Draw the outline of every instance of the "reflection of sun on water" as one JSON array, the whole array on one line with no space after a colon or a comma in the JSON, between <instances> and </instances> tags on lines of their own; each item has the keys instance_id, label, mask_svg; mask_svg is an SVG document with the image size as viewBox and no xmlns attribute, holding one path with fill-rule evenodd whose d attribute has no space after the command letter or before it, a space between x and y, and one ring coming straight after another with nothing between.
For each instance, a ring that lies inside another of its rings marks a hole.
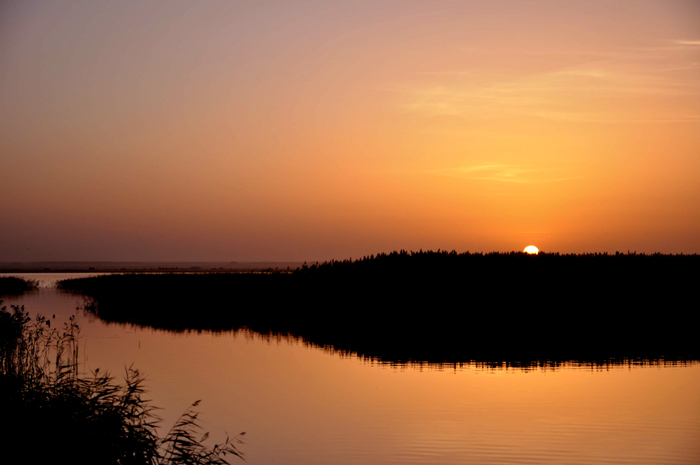
<instances>
[{"instance_id":1,"label":"reflection of sun on water","mask_svg":"<svg viewBox=\"0 0 700 465\"><path fill-rule=\"evenodd\" d=\"M537 254L539 253L539 249L533 245L528 245L530 246L525 247L524 252L528 253L529 254Z\"/></svg>"}]
</instances>

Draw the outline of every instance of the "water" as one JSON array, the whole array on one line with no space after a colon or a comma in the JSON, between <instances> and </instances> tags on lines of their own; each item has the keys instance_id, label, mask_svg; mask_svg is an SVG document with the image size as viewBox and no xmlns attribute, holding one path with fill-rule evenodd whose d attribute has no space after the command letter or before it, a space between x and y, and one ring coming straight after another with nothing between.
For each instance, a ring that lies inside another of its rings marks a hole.
<instances>
[{"instance_id":1,"label":"water","mask_svg":"<svg viewBox=\"0 0 700 465\"><path fill-rule=\"evenodd\" d=\"M700 364L642 367L618 366L605 369L569 366L561 369L497 370L477 367L393 366L340 356L287 339L267 340L245 332L180 334L114 325L80 315L82 355L86 369L100 368L120 376L130 364L147 374L149 396L158 407L166 428L194 401L201 398L202 419L215 440L222 440L225 429L232 435L245 431L245 444L241 446L249 464L394 464L413 463L466 464L514 464L527 463L584 464L619 463L642 464L700 464ZM79 297L60 293L49 285L54 279L87 275L77 273L28 276L43 281L42 289L20 297L4 298L6 304L23 304L31 313L56 314L56 321L66 321L80 303Z\"/></svg>"}]
</instances>

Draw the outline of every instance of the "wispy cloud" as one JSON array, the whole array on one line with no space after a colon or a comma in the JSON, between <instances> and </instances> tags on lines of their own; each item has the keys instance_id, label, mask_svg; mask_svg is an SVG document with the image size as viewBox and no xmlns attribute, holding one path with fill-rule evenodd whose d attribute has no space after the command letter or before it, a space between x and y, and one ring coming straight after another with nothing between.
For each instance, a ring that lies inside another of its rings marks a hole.
<instances>
[{"instance_id":1,"label":"wispy cloud","mask_svg":"<svg viewBox=\"0 0 700 465\"><path fill-rule=\"evenodd\" d=\"M547 176L558 170L553 169L531 168L527 168L516 165L502 164L482 164L484 165L461 166L424 171L427 174L449 176L455 176L465 179L487 181L493 181L511 183L544 183L565 181L582 178L581 176L573 177L559 177Z\"/></svg>"},{"instance_id":2,"label":"wispy cloud","mask_svg":"<svg viewBox=\"0 0 700 465\"><path fill-rule=\"evenodd\" d=\"M700 40L674 40L673 43L680 45L693 46L700 46Z\"/></svg>"},{"instance_id":3,"label":"wispy cloud","mask_svg":"<svg viewBox=\"0 0 700 465\"><path fill-rule=\"evenodd\" d=\"M700 103L700 83L696 71L700 70L696 57L683 52L653 50L620 50L618 55L574 66L569 66L547 72L504 76L500 79L479 74L477 70L424 73L424 78L416 77L420 81L395 87L391 90L404 93L403 108L407 111L421 113L431 117L444 116L485 119L512 117L531 117L565 121L613 123L679 122L698 122L696 104ZM700 45L700 41L690 40L674 40L675 48L689 50L690 46ZM450 79L441 79L442 74L449 75Z\"/></svg>"}]
</instances>

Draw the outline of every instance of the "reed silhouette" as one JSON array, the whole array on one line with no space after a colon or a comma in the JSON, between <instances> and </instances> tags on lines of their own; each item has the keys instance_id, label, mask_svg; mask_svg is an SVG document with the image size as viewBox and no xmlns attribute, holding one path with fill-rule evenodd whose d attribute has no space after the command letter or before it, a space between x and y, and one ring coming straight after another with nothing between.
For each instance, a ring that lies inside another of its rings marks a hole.
<instances>
[{"instance_id":1,"label":"reed silhouette","mask_svg":"<svg viewBox=\"0 0 700 465\"><path fill-rule=\"evenodd\" d=\"M9 276L11 277L0 277L0 296L7 295L18 295L38 288L38 281L24 278Z\"/></svg>"},{"instance_id":2,"label":"reed silhouette","mask_svg":"<svg viewBox=\"0 0 700 465\"><path fill-rule=\"evenodd\" d=\"M143 376L135 369L127 369L124 385L116 383L109 375L96 372L89 377L80 377L78 367L78 328L73 316L61 330L52 326L51 320L38 316L32 321L22 307L13 306L12 312L0 307L0 407L4 432L0 437L0 448L4 457L13 457L22 463L121 464L157 465L196 464L225 465L228 455L243 457L235 445L240 442L239 436L212 447L204 445L207 434L202 436L196 408L199 400L189 408L163 438L158 437L156 427L160 421L149 402L144 399Z\"/></svg>"},{"instance_id":3,"label":"reed silhouette","mask_svg":"<svg viewBox=\"0 0 700 465\"><path fill-rule=\"evenodd\" d=\"M699 318L692 293L699 276L700 255L592 254L566 255L554 254L425 252L401 251L348 260L305 265L291 272L195 274L133 274L104 276L61 281L58 288L86 295L89 309L106 321L136 324L175 331L248 329L264 335L289 335L318 346L389 362L460 363L474 361L497 364L528 365L569 361L599 364L630 362L699 360L700 352L694 333Z\"/></svg>"}]
</instances>

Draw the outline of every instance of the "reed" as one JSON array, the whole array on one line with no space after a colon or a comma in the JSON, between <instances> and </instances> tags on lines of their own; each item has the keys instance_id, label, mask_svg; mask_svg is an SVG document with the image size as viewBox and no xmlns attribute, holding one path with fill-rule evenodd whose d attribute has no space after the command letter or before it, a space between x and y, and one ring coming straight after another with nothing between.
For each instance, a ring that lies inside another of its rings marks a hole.
<instances>
[{"instance_id":1,"label":"reed","mask_svg":"<svg viewBox=\"0 0 700 465\"><path fill-rule=\"evenodd\" d=\"M211 447L205 444L209 433L203 433L196 410L199 401L193 403L165 436L159 438L157 431L160 420L149 400L145 399L144 376L132 367L127 369L123 383L118 383L108 374L95 371L89 376L80 376L78 362L78 341L80 329L73 316L61 329L55 327L54 320L39 316L32 320L22 307L12 306L12 312L3 306L0 310L0 403L5 434L0 435L1 451L8 457L26 457L22 462L36 463L64 462L78 464L98 463L111 464L214 464L218 465L229 464L228 457L244 457L236 445L241 443L241 434Z\"/></svg>"},{"instance_id":2,"label":"reed","mask_svg":"<svg viewBox=\"0 0 700 465\"><path fill-rule=\"evenodd\" d=\"M290 273L272 271L267 273L125 274L59 281L59 288L88 297L89 309L105 321L146 326L175 331L202 330L224 331L246 328L263 335L290 335L320 347L394 363L414 362L445 363L480 362L522 365L582 362L594 364L659 362L700 360L700 351L695 333L700 317L691 305L700 275L700 255L588 254L461 253L442 251L401 251L348 260L306 265Z\"/></svg>"},{"instance_id":3,"label":"reed","mask_svg":"<svg viewBox=\"0 0 700 465\"><path fill-rule=\"evenodd\" d=\"M16 295L33 290L37 289L39 284L37 280L15 277L9 276L11 277L0 277L0 295Z\"/></svg>"}]
</instances>

